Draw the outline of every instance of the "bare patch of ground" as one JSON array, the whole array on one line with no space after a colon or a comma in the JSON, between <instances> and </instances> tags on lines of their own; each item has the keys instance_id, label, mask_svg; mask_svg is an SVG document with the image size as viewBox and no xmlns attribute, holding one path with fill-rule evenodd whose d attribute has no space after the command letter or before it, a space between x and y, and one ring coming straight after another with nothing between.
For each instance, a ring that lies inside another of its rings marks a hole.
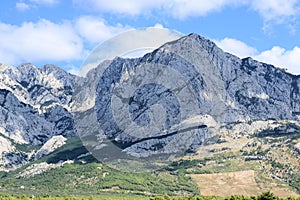
<instances>
[{"instance_id":1,"label":"bare patch of ground","mask_svg":"<svg viewBox=\"0 0 300 200\"><path fill-rule=\"evenodd\" d=\"M299 196L293 192L286 188L274 187L275 186L263 188L259 187L255 180L255 170L248 170L246 171L232 172L223 173L207 174L192 174L191 176L199 188L201 195L208 196L220 196L224 197L236 194L239 195L248 195L246 196L256 195L269 190L275 194L282 197L295 196Z\"/></svg>"}]
</instances>

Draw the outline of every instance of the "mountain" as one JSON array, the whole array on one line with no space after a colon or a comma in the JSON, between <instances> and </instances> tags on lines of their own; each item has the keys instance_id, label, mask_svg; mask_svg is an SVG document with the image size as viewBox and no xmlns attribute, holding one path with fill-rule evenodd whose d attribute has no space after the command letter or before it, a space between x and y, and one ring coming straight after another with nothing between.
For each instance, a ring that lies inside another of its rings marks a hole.
<instances>
[{"instance_id":1,"label":"mountain","mask_svg":"<svg viewBox=\"0 0 300 200\"><path fill-rule=\"evenodd\" d=\"M1 148L1 167L8 168L14 168L29 161L34 158L33 152L28 152L20 151L16 146L31 146L31 150L37 148L45 143L55 135L60 135L67 138L76 136L76 132L74 128L74 121L72 115L68 110L68 105L70 101L72 86L74 83L74 77L61 69L52 65L46 65L40 69L35 67L31 64L23 64L17 68L1 65L0 76L0 80L1 118L0 137L2 142L8 144L8 148Z\"/></svg>"},{"instance_id":2,"label":"mountain","mask_svg":"<svg viewBox=\"0 0 300 200\"><path fill-rule=\"evenodd\" d=\"M141 58L133 59L126 59L118 58L114 60L103 74L97 89L96 106L97 119L101 127L109 138L113 138L121 146L126 146L125 150L130 154L141 157L147 157L151 155L196 149L212 138L217 132L218 125L239 122L247 122L255 120L291 120L298 124L300 107L300 95L299 91L300 81L299 76L293 75L271 65L261 63L250 58L239 59L238 57L225 53L212 42L195 34L191 34L176 41L168 43ZM151 124L150 113L155 116L160 114L160 119ZM162 106L156 111L151 111L151 107L158 104ZM165 121L162 120L164 111L166 112ZM162 123L162 127L152 126ZM163 131L167 127L170 131ZM139 124L142 128L134 125Z\"/></svg>"},{"instance_id":3,"label":"mountain","mask_svg":"<svg viewBox=\"0 0 300 200\"><path fill-rule=\"evenodd\" d=\"M22 64L18 68L0 65L0 168L3 172L1 186L8 189L11 183L27 185L32 192L36 187L30 183L39 176L45 178L43 174L54 175L53 168L59 173L67 169L80 169L83 177L89 177L80 166L85 163L95 162L86 148L98 159L114 161L122 159L129 159L128 168L137 168L139 159L144 164L151 158L158 162L168 160L170 155L180 156L175 159L171 159L165 168L172 178L178 175L178 188L182 187L187 191L186 185L191 184L191 179L187 179L180 173L183 169L187 174L211 173L238 170L234 164L242 166L239 170L250 169L262 174L254 178L261 181L260 188L269 188L267 183L272 181L278 185L284 184L284 188L300 190L299 180L300 134L300 76L291 74L282 69L247 58L241 59L223 51L212 42L196 34L191 34L166 44L140 58L129 59L119 58L103 62L89 72L86 77L72 75L53 65L48 65L38 68L30 64ZM83 186L99 179L100 188L113 190L123 184L104 186L99 177L104 178L108 172L120 178L118 173L101 165L86 164L94 170L95 176L80 181L76 179L76 184ZM99 166L104 171L99 175L97 170ZM140 187L140 192L145 191L145 187ZM153 188L148 191L152 193L157 190ZM126 180L122 174L121 183ZM163 178L162 182L172 180ZM75 190L75 186L67 186Z\"/></svg>"}]
</instances>

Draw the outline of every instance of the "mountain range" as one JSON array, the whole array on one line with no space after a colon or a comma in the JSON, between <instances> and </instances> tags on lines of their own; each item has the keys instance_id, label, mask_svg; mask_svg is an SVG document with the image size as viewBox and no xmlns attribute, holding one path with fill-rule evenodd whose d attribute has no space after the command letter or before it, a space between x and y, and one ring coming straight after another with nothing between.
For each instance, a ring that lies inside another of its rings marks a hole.
<instances>
[{"instance_id":1,"label":"mountain range","mask_svg":"<svg viewBox=\"0 0 300 200\"><path fill-rule=\"evenodd\" d=\"M139 58L117 58L99 64L84 77L73 75L54 65L44 65L40 69L29 63L14 67L0 64L0 170L6 172L5 176L19 172L12 177L30 177L64 165L75 163L83 158L91 159L90 154L99 160L120 158L112 147L127 156L142 159L153 156L179 154L184 159L188 154L196 159L203 159L224 151L230 152L236 149L242 158L259 162L271 161L268 156L259 154L251 151L260 147L264 154L267 148L271 152L275 149L285 148L284 141L289 147L281 152L289 152L285 161L285 173L273 172L276 167L271 169L265 166L267 177L286 184L299 191L300 169L299 159L300 155L300 91L300 76L291 74L280 68L248 58L239 58L223 51L211 41L196 34L192 34L165 44L154 51ZM70 151L63 152L73 141L77 141ZM90 152L83 150L81 142ZM264 143L270 137L273 141ZM72 156L63 155L69 152ZM289 163L292 159L296 162Z\"/></svg>"}]
</instances>

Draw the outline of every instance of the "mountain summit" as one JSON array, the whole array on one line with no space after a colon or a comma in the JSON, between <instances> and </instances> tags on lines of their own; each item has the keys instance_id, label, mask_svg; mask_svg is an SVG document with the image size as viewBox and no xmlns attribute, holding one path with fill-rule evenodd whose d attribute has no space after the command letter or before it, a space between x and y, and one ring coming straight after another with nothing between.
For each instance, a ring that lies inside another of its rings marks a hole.
<instances>
[{"instance_id":1,"label":"mountain summit","mask_svg":"<svg viewBox=\"0 0 300 200\"><path fill-rule=\"evenodd\" d=\"M223 125L234 123L246 123L259 120L263 121L274 120L290 120L299 123L300 99L299 87L300 83L299 76L292 75L279 68L247 58L241 59L233 55L224 52L212 42L196 34L192 34L166 44L151 53L147 54L141 58L133 59L115 58L104 72L98 83L95 108L99 125L109 139L113 139L118 146L127 147L123 150L134 156L145 157L162 153L183 152L197 149L201 145L208 143L213 137L217 135ZM99 149L99 146L94 146L93 149Z\"/></svg>"}]
</instances>

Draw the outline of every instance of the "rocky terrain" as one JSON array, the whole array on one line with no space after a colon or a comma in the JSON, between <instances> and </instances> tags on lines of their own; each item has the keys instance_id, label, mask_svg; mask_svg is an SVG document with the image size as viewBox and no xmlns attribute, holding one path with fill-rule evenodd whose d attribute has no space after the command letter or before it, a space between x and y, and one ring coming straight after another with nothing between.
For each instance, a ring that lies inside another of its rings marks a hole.
<instances>
[{"instance_id":1,"label":"rocky terrain","mask_svg":"<svg viewBox=\"0 0 300 200\"><path fill-rule=\"evenodd\" d=\"M289 73L279 68L247 58L242 59L223 51L212 42L196 34L192 34L166 44L140 58L130 59L117 58L102 63L83 77L72 75L53 65L48 65L38 68L30 64L23 64L18 67L11 67L0 64L0 167L2 171L15 170L29 163L28 169L17 173L16 177L30 177L89 156L88 152L75 147L73 152L69 151L72 156L63 156L57 152L71 145L67 142L79 136L87 149L91 151L96 158L105 159L111 156L114 160L120 156L110 154L116 150L123 154L137 158L147 158L153 156L174 154L183 156L187 153L193 153L193 159L201 159L224 151L240 152L239 158L264 163L265 176L287 183L294 183L292 176L299 177L299 165L300 143L299 139L300 93L300 77ZM287 171L279 171L272 160L281 159L273 156L279 152L270 149L275 146L279 150L285 141L289 146L283 146L287 162L283 166L290 164L292 168L281 167ZM58 162L43 162L46 156ZM264 152L263 156L256 152Z\"/></svg>"},{"instance_id":2,"label":"rocky terrain","mask_svg":"<svg viewBox=\"0 0 300 200\"><path fill-rule=\"evenodd\" d=\"M143 157L163 153L181 152L187 150L193 150L204 144L218 132L221 125L238 122L248 122L254 120L290 120L298 124L300 96L299 90L300 82L299 76L287 73L283 70L267 64L258 62L250 58L241 59L230 54L225 53L212 42L196 34L192 34L176 41L168 43L141 58L133 59L126 59L118 58L112 61L100 80L97 89L96 105L95 106L98 123L108 138L112 138L122 146L126 146L125 151L133 155Z\"/></svg>"},{"instance_id":3,"label":"rocky terrain","mask_svg":"<svg viewBox=\"0 0 300 200\"><path fill-rule=\"evenodd\" d=\"M35 156L39 157L42 155L41 151L36 152L36 156L34 151L50 140L55 136L68 137L72 137L76 136L76 131L74 127L74 122L72 114L68 111L72 95L72 87L75 81L74 77L61 69L51 65L46 65L42 68L37 68L31 64L23 64L16 68L1 65L0 76L0 104L1 114L0 118L1 124L0 128L1 148L1 168L15 168L22 164L35 159ZM33 151L24 151L26 146Z\"/></svg>"}]
</instances>

